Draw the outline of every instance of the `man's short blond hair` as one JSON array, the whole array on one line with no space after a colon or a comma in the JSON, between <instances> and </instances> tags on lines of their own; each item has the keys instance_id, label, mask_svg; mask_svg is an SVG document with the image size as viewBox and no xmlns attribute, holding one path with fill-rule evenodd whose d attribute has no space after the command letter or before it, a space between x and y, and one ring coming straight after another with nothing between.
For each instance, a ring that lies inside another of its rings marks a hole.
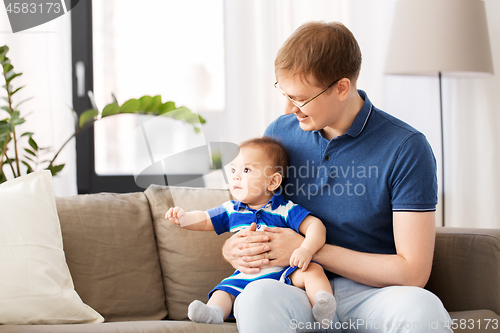
<instances>
[{"instance_id":1,"label":"man's short blond hair","mask_svg":"<svg viewBox=\"0 0 500 333\"><path fill-rule=\"evenodd\" d=\"M326 88L334 82L343 78L347 78L354 82L357 80L360 71L362 58L359 46L352 32L339 22L308 22L297 28L293 34L287 39L278 52L275 62L275 73L277 78L280 76L292 76L299 75L300 78L307 81L307 76L311 75L316 80L316 84Z\"/></svg>"}]
</instances>

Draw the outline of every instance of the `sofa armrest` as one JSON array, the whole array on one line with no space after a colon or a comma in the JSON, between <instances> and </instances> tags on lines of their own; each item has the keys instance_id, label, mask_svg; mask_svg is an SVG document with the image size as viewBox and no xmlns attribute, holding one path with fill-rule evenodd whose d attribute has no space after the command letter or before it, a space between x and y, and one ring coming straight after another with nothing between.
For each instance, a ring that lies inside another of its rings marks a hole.
<instances>
[{"instance_id":1,"label":"sofa armrest","mask_svg":"<svg viewBox=\"0 0 500 333\"><path fill-rule=\"evenodd\" d=\"M437 228L435 251L431 276L426 288L436 294L441 300L448 311L459 311L489 309L500 315L500 229L445 228Z\"/></svg>"}]
</instances>

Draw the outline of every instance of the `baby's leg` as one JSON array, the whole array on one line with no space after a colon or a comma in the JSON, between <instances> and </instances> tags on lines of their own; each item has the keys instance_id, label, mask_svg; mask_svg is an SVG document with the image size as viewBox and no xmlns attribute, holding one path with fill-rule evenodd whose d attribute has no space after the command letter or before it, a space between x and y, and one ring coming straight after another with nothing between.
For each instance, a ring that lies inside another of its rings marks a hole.
<instances>
[{"instance_id":1,"label":"baby's leg","mask_svg":"<svg viewBox=\"0 0 500 333\"><path fill-rule=\"evenodd\" d=\"M290 277L294 286L304 289L313 307L312 312L316 321L322 323L325 319L329 321L333 319L336 309L336 304L331 287L330 283L324 272L323 268L318 264L311 262L305 272L303 272L298 268Z\"/></svg>"},{"instance_id":2,"label":"baby's leg","mask_svg":"<svg viewBox=\"0 0 500 333\"><path fill-rule=\"evenodd\" d=\"M207 304L202 303L201 301L195 300L189 305L188 312L188 316L192 321L200 323L218 324L222 324L224 320L228 317L231 312L235 298L234 296L221 290L216 290L212 295Z\"/></svg>"}]
</instances>

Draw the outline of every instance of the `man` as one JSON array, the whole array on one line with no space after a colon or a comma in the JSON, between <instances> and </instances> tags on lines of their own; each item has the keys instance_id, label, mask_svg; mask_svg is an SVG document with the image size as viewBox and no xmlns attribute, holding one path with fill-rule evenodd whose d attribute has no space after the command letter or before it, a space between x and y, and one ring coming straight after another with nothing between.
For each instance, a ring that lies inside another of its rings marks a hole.
<instances>
[{"instance_id":1,"label":"man","mask_svg":"<svg viewBox=\"0 0 500 333\"><path fill-rule=\"evenodd\" d=\"M285 113L269 126L264 134L279 139L289 153L290 165L282 190L285 197L303 206L320 218L327 228L327 243L312 259L321 264L329 276L337 302L337 312L331 322L322 324L331 331L370 332L447 332L451 323L448 313L435 295L423 289L430 275L434 248L437 187L435 159L426 138L412 127L374 107L364 92L355 88L361 65L361 51L352 33L340 23L309 22L299 27L282 46L275 61L276 87L287 99ZM307 296L300 290L275 281L263 280L249 285L236 301L234 311L240 332L281 332L315 330ZM248 273L258 272L262 266L278 266L286 264L292 251L302 242L302 236L285 229L268 228L264 234L251 231L238 233L227 241L223 250L225 258L238 270Z\"/></svg>"}]
</instances>

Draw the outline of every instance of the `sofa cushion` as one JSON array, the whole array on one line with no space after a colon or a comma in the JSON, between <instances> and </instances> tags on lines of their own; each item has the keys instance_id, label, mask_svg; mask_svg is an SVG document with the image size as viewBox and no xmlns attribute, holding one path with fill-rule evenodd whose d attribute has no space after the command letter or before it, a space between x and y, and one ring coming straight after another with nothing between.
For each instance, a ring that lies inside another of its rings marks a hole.
<instances>
[{"instance_id":1,"label":"sofa cushion","mask_svg":"<svg viewBox=\"0 0 500 333\"><path fill-rule=\"evenodd\" d=\"M89 324L71 325L55 325L47 326L39 325L35 326L21 325L0 325L0 333L93 333L182 333L237 333L238 329L235 323L225 323L222 325L202 324L184 321L148 321L120 322L106 323L98 325Z\"/></svg>"},{"instance_id":2,"label":"sofa cushion","mask_svg":"<svg viewBox=\"0 0 500 333\"><path fill-rule=\"evenodd\" d=\"M488 309L500 314L500 260L500 229L482 229L448 228L437 228L435 251L432 272L426 288L436 294L442 301L447 311L459 311Z\"/></svg>"},{"instance_id":3,"label":"sofa cushion","mask_svg":"<svg viewBox=\"0 0 500 333\"><path fill-rule=\"evenodd\" d=\"M215 232L191 231L182 229L164 218L166 212L170 207L179 206L187 211L198 210L205 210L217 206L230 199L228 190L220 190L199 188L171 187L152 185L144 192L150 202L153 217L166 294L166 300L169 319L180 320L187 320L187 310L189 303L196 299L206 302L208 298L208 292L224 278L232 274L234 270L222 257L221 249L224 242L231 234L217 236Z\"/></svg>"},{"instance_id":4,"label":"sofa cushion","mask_svg":"<svg viewBox=\"0 0 500 333\"><path fill-rule=\"evenodd\" d=\"M60 324L83 323L100 323L104 320L100 315L83 303L76 292L66 263L60 225L57 213L50 171L44 170L11 180L0 185L0 201L1 205L0 222L0 324Z\"/></svg>"},{"instance_id":5,"label":"sofa cushion","mask_svg":"<svg viewBox=\"0 0 500 333\"><path fill-rule=\"evenodd\" d=\"M493 311L489 310L474 310L472 311L468 311L450 312L450 316L452 320L451 326L450 326L455 333L477 333L498 332L500 328L500 316L496 315Z\"/></svg>"},{"instance_id":6,"label":"sofa cushion","mask_svg":"<svg viewBox=\"0 0 500 333\"><path fill-rule=\"evenodd\" d=\"M68 265L74 280L75 289L86 303L102 314L106 321L143 320L163 319L167 315L163 285L149 205L144 193L114 194L101 194L82 195L64 198L57 198L57 207L61 223L65 251Z\"/></svg>"}]
</instances>

